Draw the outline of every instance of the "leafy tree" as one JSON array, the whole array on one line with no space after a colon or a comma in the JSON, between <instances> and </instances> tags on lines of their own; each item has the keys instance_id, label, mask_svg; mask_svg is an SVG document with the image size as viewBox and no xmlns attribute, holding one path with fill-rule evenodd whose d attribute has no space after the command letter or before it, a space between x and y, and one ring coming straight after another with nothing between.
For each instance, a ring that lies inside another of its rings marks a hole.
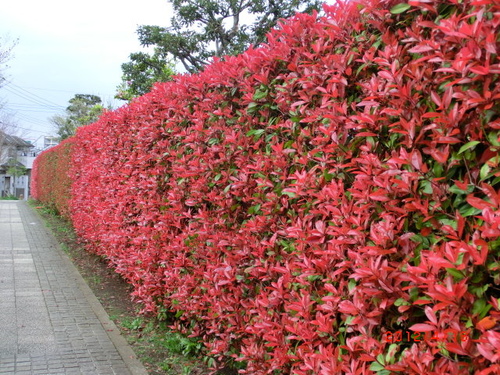
<instances>
[{"instance_id":1,"label":"leafy tree","mask_svg":"<svg viewBox=\"0 0 500 375\"><path fill-rule=\"evenodd\" d=\"M53 116L50 120L56 127L61 140L63 140L74 135L78 127L92 123L97 120L104 110L101 98L99 96L86 94L76 94L73 98L69 100L69 105L66 109L66 113L63 115L59 115Z\"/></svg>"},{"instance_id":2,"label":"leafy tree","mask_svg":"<svg viewBox=\"0 0 500 375\"><path fill-rule=\"evenodd\" d=\"M122 82L118 88L115 98L129 101L135 97L142 95L150 91L155 82L163 82L169 80L175 73L173 68L173 64L167 62L167 56L156 48L153 55L141 52L130 54L130 61L121 65L123 71Z\"/></svg>"},{"instance_id":3,"label":"leafy tree","mask_svg":"<svg viewBox=\"0 0 500 375\"><path fill-rule=\"evenodd\" d=\"M7 170L7 174L17 177L22 176L27 174L27 168L23 165L17 162L16 161L15 159L11 159L8 163L9 166Z\"/></svg>"},{"instance_id":4,"label":"leafy tree","mask_svg":"<svg viewBox=\"0 0 500 375\"><path fill-rule=\"evenodd\" d=\"M318 10L321 2L314 0L172 0L172 4L175 14L171 21L171 27L166 28L158 26L140 26L138 30L139 40L143 46L155 46L166 54L171 54L174 58L179 60L190 73L200 70L212 56L221 56L241 53L252 44L258 45L265 41L266 34L271 28L275 27L280 19L290 17L298 11L305 12L310 12L314 9ZM243 19L253 19L253 23L245 24Z\"/></svg>"},{"instance_id":5,"label":"leafy tree","mask_svg":"<svg viewBox=\"0 0 500 375\"><path fill-rule=\"evenodd\" d=\"M154 47L154 55L137 53L130 56L131 62L122 65L124 82L118 88L117 98L130 100L131 97L141 95L150 90L153 82L167 80L173 72L171 63L167 63L169 55L180 62L188 72L198 72L214 56L220 57L241 53L251 45L258 45L264 42L268 31L277 25L280 19L291 17L297 12L311 12L320 8L321 1L317 0L170 0L175 14L171 20L171 27L144 25L138 28L139 41L143 47Z\"/></svg>"}]
</instances>

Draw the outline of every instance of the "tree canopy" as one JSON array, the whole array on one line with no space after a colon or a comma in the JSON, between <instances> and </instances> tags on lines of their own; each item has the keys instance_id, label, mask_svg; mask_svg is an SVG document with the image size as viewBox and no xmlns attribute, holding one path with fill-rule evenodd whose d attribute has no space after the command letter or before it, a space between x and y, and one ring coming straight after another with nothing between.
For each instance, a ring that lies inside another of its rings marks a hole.
<instances>
[{"instance_id":1,"label":"tree canopy","mask_svg":"<svg viewBox=\"0 0 500 375\"><path fill-rule=\"evenodd\" d=\"M130 100L135 97L142 95L150 91L155 82L163 82L168 80L175 74L173 64L169 63L166 55L157 49L152 55L143 52L131 53L129 62L122 64L122 83L117 87L118 91L114 98L125 100Z\"/></svg>"},{"instance_id":2,"label":"tree canopy","mask_svg":"<svg viewBox=\"0 0 500 375\"><path fill-rule=\"evenodd\" d=\"M104 110L104 106L100 97L95 95L83 94L76 94L73 98L69 100L69 104L64 115L55 115L50 120L56 127L61 141L75 134L77 128L97 121L97 120Z\"/></svg>"},{"instance_id":3,"label":"tree canopy","mask_svg":"<svg viewBox=\"0 0 500 375\"><path fill-rule=\"evenodd\" d=\"M139 27L138 32L140 43L144 46L154 46L165 54L169 54L182 63L187 71L192 72L200 70L213 55L219 57L241 53L251 45L258 45L265 41L265 37L268 31L277 25L280 19L293 16L297 11L304 12L309 12L320 7L320 2L315 0L185 0L171 0L175 15L171 18L171 27L150 26L146 25Z\"/></svg>"},{"instance_id":4,"label":"tree canopy","mask_svg":"<svg viewBox=\"0 0 500 375\"><path fill-rule=\"evenodd\" d=\"M137 31L140 44L144 47L153 47L155 52L151 55L144 53L135 53L130 55L131 61L122 65L123 81L118 90L117 98L129 100L150 90L154 82L167 80L174 72L169 57L182 64L187 71L191 73L199 71L208 63L213 56L220 57L239 54L252 45L257 46L265 41L267 32L278 25L280 19L291 17L297 12L311 12L320 8L321 1L315 0L171 0L174 13L170 27L143 25L139 27Z\"/></svg>"}]
</instances>

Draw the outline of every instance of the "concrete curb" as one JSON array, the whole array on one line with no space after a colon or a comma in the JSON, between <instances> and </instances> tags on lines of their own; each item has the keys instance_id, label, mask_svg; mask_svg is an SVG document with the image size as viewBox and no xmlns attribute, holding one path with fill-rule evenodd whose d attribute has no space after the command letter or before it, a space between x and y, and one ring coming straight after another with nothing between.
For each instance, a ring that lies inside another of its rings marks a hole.
<instances>
[{"instance_id":1,"label":"concrete curb","mask_svg":"<svg viewBox=\"0 0 500 375\"><path fill-rule=\"evenodd\" d=\"M126 365L133 375L148 375L148 373L130 346L121 334L118 328L115 324L109 317L102 305L76 268L71 261L71 260L64 252L64 256L73 269L75 280L85 296L95 314L105 329L110 339L121 356ZM62 251L58 246L58 250L62 252Z\"/></svg>"}]
</instances>

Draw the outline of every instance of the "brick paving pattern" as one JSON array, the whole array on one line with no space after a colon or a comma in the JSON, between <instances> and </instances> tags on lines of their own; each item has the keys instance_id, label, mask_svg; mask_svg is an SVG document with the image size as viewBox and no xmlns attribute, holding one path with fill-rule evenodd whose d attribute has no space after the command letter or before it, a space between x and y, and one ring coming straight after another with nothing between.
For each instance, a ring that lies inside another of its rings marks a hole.
<instances>
[{"instance_id":1,"label":"brick paving pattern","mask_svg":"<svg viewBox=\"0 0 500 375\"><path fill-rule=\"evenodd\" d=\"M110 374L131 375L146 373L107 316L74 267L40 219L37 213L23 201L0 201L0 374L10 374L21 375L27 374L44 375L75 374L104 375Z\"/></svg>"}]
</instances>

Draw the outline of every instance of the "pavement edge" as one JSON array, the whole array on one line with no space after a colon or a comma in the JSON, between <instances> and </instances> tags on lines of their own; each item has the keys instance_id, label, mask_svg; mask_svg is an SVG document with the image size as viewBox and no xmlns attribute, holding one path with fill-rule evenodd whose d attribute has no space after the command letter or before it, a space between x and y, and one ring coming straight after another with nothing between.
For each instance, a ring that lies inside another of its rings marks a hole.
<instances>
[{"instance_id":1,"label":"pavement edge","mask_svg":"<svg viewBox=\"0 0 500 375\"><path fill-rule=\"evenodd\" d=\"M133 375L148 375L147 371L123 336L120 333L119 329L111 319L98 299L83 278L67 254L61 248L60 244L55 238L51 230L44 224L44 227L52 238L57 250L68 265L68 269L70 269L75 281L89 303L92 309L105 330L109 338L122 358L125 364ZM44 220L37 211L26 202L23 202L28 209L35 213L41 222L44 223Z\"/></svg>"}]
</instances>

